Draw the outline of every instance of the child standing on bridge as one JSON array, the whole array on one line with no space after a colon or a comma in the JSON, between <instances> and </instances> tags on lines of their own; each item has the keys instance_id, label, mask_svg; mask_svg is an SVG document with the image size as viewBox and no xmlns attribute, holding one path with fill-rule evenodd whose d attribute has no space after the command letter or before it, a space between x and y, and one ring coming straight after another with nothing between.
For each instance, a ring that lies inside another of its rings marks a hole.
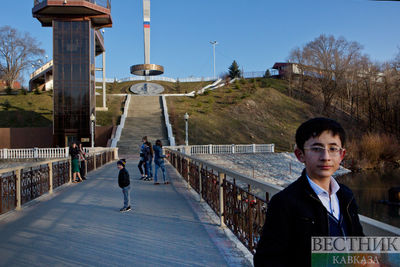
<instances>
[{"instance_id":1,"label":"child standing on bridge","mask_svg":"<svg viewBox=\"0 0 400 267\"><path fill-rule=\"evenodd\" d=\"M126 159L122 159L117 162L117 166L120 171L118 177L118 182L119 186L122 190L122 191L124 198L124 204L123 208L120 209L121 212L125 212L131 210L130 203L130 195L129 197L130 191L130 179L129 174L125 167L126 163Z\"/></svg>"}]
</instances>

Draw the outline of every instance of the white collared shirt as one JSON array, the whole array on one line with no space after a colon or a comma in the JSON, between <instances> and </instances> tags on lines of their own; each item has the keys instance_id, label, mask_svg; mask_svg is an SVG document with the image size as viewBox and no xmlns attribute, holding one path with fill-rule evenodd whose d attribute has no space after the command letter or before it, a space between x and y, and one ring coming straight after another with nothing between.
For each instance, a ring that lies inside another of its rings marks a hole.
<instances>
[{"instance_id":1,"label":"white collared shirt","mask_svg":"<svg viewBox=\"0 0 400 267\"><path fill-rule=\"evenodd\" d=\"M327 191L323 189L310 179L307 174L307 178L311 187L314 191L328 212L332 214L338 221L340 217L340 211L339 202L338 198L336 194L340 188L340 187L336 180L332 177L331 176L330 185L331 192L330 196Z\"/></svg>"}]
</instances>

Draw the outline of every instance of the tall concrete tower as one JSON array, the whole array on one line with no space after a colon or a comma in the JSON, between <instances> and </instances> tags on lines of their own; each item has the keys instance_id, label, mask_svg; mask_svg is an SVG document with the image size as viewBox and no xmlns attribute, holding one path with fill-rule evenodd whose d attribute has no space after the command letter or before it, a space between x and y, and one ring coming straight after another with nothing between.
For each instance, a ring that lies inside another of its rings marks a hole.
<instances>
[{"instance_id":1,"label":"tall concrete tower","mask_svg":"<svg viewBox=\"0 0 400 267\"><path fill-rule=\"evenodd\" d=\"M134 65L130 67L130 72L135 75L144 76L146 77L146 81L150 81L150 76L159 75L164 73L164 69L162 65L150 64L150 0L143 0L143 19L144 41L144 64Z\"/></svg>"},{"instance_id":2,"label":"tall concrete tower","mask_svg":"<svg viewBox=\"0 0 400 267\"><path fill-rule=\"evenodd\" d=\"M112 27L111 8L111 0L104 0L100 1L86 0L73 1L67 0L34 0L34 6L32 10L33 17L37 18L44 27L53 27L53 66L54 92L53 99L54 103L53 120L53 126L54 144L61 147L69 145L72 141L78 141L89 147L95 135L94 121L90 119L95 115L95 57L105 51L103 35L98 31L104 27Z\"/></svg>"}]
</instances>

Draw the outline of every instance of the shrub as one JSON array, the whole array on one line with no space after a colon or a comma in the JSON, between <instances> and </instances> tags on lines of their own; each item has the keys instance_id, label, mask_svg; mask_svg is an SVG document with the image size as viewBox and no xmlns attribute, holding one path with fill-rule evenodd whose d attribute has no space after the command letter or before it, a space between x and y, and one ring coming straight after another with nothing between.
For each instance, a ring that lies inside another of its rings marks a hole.
<instances>
[{"instance_id":1,"label":"shrub","mask_svg":"<svg viewBox=\"0 0 400 267\"><path fill-rule=\"evenodd\" d=\"M7 100L5 100L3 104L2 103L4 110L9 110L11 107L11 105L9 101Z\"/></svg>"},{"instance_id":2,"label":"shrub","mask_svg":"<svg viewBox=\"0 0 400 267\"><path fill-rule=\"evenodd\" d=\"M235 89L240 90L241 90L241 85L237 79L236 79L234 83L235 83Z\"/></svg>"},{"instance_id":3,"label":"shrub","mask_svg":"<svg viewBox=\"0 0 400 267\"><path fill-rule=\"evenodd\" d=\"M250 96L250 93L246 92L242 94L241 99L242 99L246 98Z\"/></svg>"},{"instance_id":4,"label":"shrub","mask_svg":"<svg viewBox=\"0 0 400 267\"><path fill-rule=\"evenodd\" d=\"M362 136L359 140L354 140L348 144L347 149L348 153L348 157L354 162L357 168L363 168L361 169L370 168L375 168L379 167L386 162L395 162L399 160L400 156L397 151L400 151L400 145L396 137L387 134L373 133L367 133Z\"/></svg>"},{"instance_id":5,"label":"shrub","mask_svg":"<svg viewBox=\"0 0 400 267\"><path fill-rule=\"evenodd\" d=\"M5 90L7 95L11 95L12 91L12 88L11 87L7 87Z\"/></svg>"},{"instance_id":6,"label":"shrub","mask_svg":"<svg viewBox=\"0 0 400 267\"><path fill-rule=\"evenodd\" d=\"M20 94L23 95L27 95L27 90L24 88L23 87L20 91Z\"/></svg>"},{"instance_id":7,"label":"shrub","mask_svg":"<svg viewBox=\"0 0 400 267\"><path fill-rule=\"evenodd\" d=\"M266 88L270 87L271 85L271 83L269 79L265 78L261 80L261 87Z\"/></svg>"}]
</instances>

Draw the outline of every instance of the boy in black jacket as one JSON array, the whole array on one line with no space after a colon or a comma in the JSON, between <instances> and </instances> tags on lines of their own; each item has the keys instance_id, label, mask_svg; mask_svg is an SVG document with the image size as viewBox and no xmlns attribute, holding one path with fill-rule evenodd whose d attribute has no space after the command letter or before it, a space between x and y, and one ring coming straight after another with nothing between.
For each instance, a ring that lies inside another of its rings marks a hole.
<instances>
[{"instance_id":1,"label":"boy in black jacket","mask_svg":"<svg viewBox=\"0 0 400 267\"><path fill-rule=\"evenodd\" d=\"M303 123L297 130L295 155L300 162L304 163L305 167L301 177L282 191L272 197L267 210L266 219L261 237L258 244L254 258L254 266L311 266L311 236L364 236L358 216L357 206L352 191L345 186L336 182L332 175L338 168L345 155L345 132L341 125L335 121L325 118L314 118Z\"/></svg>"},{"instance_id":2,"label":"boy in black jacket","mask_svg":"<svg viewBox=\"0 0 400 267\"><path fill-rule=\"evenodd\" d=\"M129 174L125 167L126 163L126 159L122 159L117 162L117 166L120 171L118 177L118 181L119 187L123 189L122 190L124 197L124 204L123 208L120 209L121 212L125 212L131 210L130 203L129 190L130 192L130 179Z\"/></svg>"}]
</instances>

